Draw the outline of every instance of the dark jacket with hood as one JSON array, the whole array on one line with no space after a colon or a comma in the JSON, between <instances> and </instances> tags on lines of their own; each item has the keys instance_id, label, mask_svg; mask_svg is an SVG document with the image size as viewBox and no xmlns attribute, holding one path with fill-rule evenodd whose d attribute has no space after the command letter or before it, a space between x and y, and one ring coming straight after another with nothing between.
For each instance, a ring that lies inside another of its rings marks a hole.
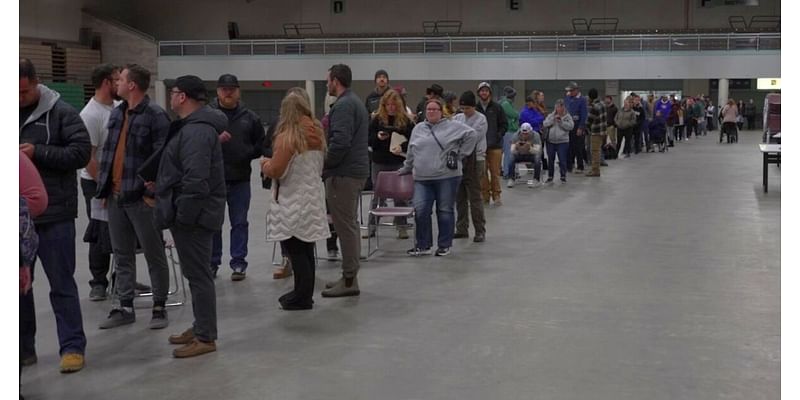
<instances>
[{"instance_id":1,"label":"dark jacket with hood","mask_svg":"<svg viewBox=\"0 0 800 400\"><path fill-rule=\"evenodd\" d=\"M228 117L227 130L232 137L229 141L221 145L224 162L225 177L226 181L250 181L252 171L251 162L262 154L262 147L265 137L264 129L259 116L253 111L243 106L241 101L232 112L233 117ZM209 104L213 109L218 109L227 115L220 107L217 97Z\"/></svg>"},{"instance_id":2,"label":"dark jacket with hood","mask_svg":"<svg viewBox=\"0 0 800 400\"><path fill-rule=\"evenodd\" d=\"M167 140L160 158L156 183L156 200L155 219L157 227L161 229L176 227L199 227L209 230L220 230L223 222L226 191L222 151L218 138L219 134L224 131L228 123L226 116L220 111L205 105L185 118L175 121L171 124Z\"/></svg>"},{"instance_id":3,"label":"dark jacket with hood","mask_svg":"<svg viewBox=\"0 0 800 400\"><path fill-rule=\"evenodd\" d=\"M370 115L378 110L383 93L378 93L376 89L371 92L367 97L365 103L367 110ZM387 89L388 91L388 86Z\"/></svg>"},{"instance_id":4,"label":"dark jacket with hood","mask_svg":"<svg viewBox=\"0 0 800 400\"><path fill-rule=\"evenodd\" d=\"M77 217L78 198L76 170L84 167L89 162L91 151L91 142L84 124L77 110L59 98L60 94L40 84L38 88L40 95L38 105L26 120L21 122L19 130L19 143L30 143L35 145L33 162L42 178L49 200L48 206L44 213L33 220L37 225L73 219Z\"/></svg>"},{"instance_id":5,"label":"dark jacket with hood","mask_svg":"<svg viewBox=\"0 0 800 400\"><path fill-rule=\"evenodd\" d=\"M334 103L329 114L328 146L323 173L324 178L332 176L355 178L359 179L369 177L368 135L369 119L366 108L356 94L348 88Z\"/></svg>"},{"instance_id":6,"label":"dark jacket with hood","mask_svg":"<svg viewBox=\"0 0 800 400\"><path fill-rule=\"evenodd\" d=\"M476 109L480 112L485 115L487 122L487 130L486 135L487 145L487 149L503 149L503 138L508 126L508 121L505 113L501 106L496 102L490 99L489 103L484 107L480 100L477 102Z\"/></svg>"}]
</instances>

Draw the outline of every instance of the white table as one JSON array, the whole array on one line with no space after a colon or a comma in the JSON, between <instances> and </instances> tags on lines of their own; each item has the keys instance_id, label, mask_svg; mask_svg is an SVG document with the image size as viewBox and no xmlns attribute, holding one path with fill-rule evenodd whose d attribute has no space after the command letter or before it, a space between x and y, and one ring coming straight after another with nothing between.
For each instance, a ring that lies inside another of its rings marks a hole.
<instances>
[{"instance_id":1,"label":"white table","mask_svg":"<svg viewBox=\"0 0 800 400\"><path fill-rule=\"evenodd\" d=\"M760 143L759 148L762 153L763 157L763 162L762 166L763 174L763 189L766 194L768 191L768 173L767 168L768 164L780 164L781 146L780 144L768 144Z\"/></svg>"}]
</instances>

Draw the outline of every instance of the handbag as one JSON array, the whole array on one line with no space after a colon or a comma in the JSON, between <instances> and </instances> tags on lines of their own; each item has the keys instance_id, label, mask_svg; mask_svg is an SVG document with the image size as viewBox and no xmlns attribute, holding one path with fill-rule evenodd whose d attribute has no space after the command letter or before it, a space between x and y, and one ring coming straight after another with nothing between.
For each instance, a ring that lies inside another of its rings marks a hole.
<instances>
[{"instance_id":1,"label":"handbag","mask_svg":"<svg viewBox=\"0 0 800 400\"><path fill-rule=\"evenodd\" d=\"M446 154L446 165L448 169L454 170L458 169L458 157L456 151L451 151ZM434 139L442 151L445 151L444 147L441 144L435 134L431 126L431 133Z\"/></svg>"}]
</instances>

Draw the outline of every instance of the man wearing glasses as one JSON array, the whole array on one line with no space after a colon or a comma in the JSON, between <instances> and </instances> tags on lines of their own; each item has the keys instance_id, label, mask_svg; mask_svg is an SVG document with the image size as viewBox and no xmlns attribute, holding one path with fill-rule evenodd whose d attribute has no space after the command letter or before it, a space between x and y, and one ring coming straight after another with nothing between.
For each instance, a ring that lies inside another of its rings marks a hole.
<instances>
[{"instance_id":1,"label":"man wearing glasses","mask_svg":"<svg viewBox=\"0 0 800 400\"><path fill-rule=\"evenodd\" d=\"M110 313L106 321L100 324L100 329L108 329L136 322L133 305L136 277L136 247L137 239L144 252L152 284L153 298L152 318L149 325L149 329L162 329L169 326L165 307L169 282L168 268L161 231L157 229L153 219L154 192L146 188L138 170L153 153L157 153L165 142L169 128L170 121L166 112L146 95L150 82L150 72L142 66L130 64L123 69L117 82L117 94L125 100L112 111L108 125L108 137L105 143L99 167L98 191L97 198L106 199L110 238L116 262L116 290L120 303Z\"/></svg>"}]
</instances>

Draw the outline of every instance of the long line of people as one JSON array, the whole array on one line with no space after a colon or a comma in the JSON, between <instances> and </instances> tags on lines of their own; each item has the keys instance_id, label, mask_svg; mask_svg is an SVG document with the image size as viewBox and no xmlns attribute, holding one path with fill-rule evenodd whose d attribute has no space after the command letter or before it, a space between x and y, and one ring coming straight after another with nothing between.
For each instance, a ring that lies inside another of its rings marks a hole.
<instances>
[{"instance_id":1,"label":"long line of people","mask_svg":"<svg viewBox=\"0 0 800 400\"><path fill-rule=\"evenodd\" d=\"M507 85L499 102L493 97L491 84L481 81L475 90L456 95L433 83L413 113L402 87L391 88L386 70L375 72L375 90L363 101L351 90L352 72L346 64L333 65L326 74L327 93L333 100L322 121L315 119L308 94L301 88L291 88L281 103L280 117L265 135L260 117L242 104L238 77L226 73L217 79L217 98L208 101L204 81L189 74L167 82L170 108L178 117L174 120L147 96L151 72L138 65L98 65L93 74L95 94L80 114L40 82L30 60L20 59L20 155L37 168L50 201L43 213L31 212L40 242L37 254L51 283L51 301L58 326L62 373L83 369L86 342L75 280L75 219L77 215L76 169L85 168L80 176L90 223L84 236L89 245L90 300L105 300L112 281L117 301L99 329L109 329L135 323L136 251L144 252L152 285L153 303L150 330L169 326L166 305L169 278L162 230L169 230L191 290L194 321L191 327L168 338L178 359L216 351L217 327L215 280L222 258L222 226L227 203L230 224L230 265L232 282L247 279L251 161L260 157L260 171L273 200L267 214L267 241L280 241L284 262L272 276L277 279L294 276L294 289L278 298L283 310L312 309L316 266L315 242L327 238L329 252L341 250L341 278L325 284L322 297L358 296L361 244L358 204L366 183L382 172L412 175L414 181L415 237L408 256L450 256L454 239L469 238L470 216L477 244L486 241L486 206L502 206L502 178L511 189L518 178L517 164L529 164L534 173L527 186L540 187L542 170L547 170L546 184L552 184L557 167L563 184L570 171L598 178L607 158L667 147L711 128L715 109L701 98L646 100L634 93L617 108L611 95L601 99L597 90L591 88L585 98L577 82L571 82L549 112L542 91L533 91L519 112L513 105L517 90ZM32 261L29 256L20 270L20 364L35 364L35 314L30 286ZM735 129L738 109L732 99L721 111L724 131ZM401 218L394 220L400 240L408 238L408 222ZM437 250L433 250L432 220L434 203L438 225ZM370 217L364 237L373 236L381 221ZM108 278L111 253L115 261L115 276ZM391 199L372 199L373 208Z\"/></svg>"}]
</instances>

